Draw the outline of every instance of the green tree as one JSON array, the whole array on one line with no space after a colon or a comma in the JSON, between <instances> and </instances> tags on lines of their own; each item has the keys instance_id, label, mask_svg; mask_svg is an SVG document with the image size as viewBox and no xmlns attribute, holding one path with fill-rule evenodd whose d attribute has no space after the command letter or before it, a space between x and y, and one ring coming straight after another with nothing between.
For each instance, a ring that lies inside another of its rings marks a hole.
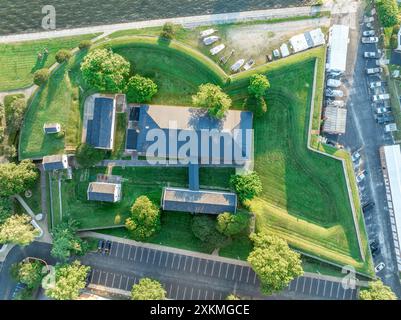
<instances>
[{"instance_id":1,"label":"green tree","mask_svg":"<svg viewBox=\"0 0 401 320\"><path fill-rule=\"evenodd\" d=\"M175 34L175 29L173 24L169 22L166 22L163 26L162 31L160 35L160 37L167 40L171 40L174 38Z\"/></svg>"},{"instance_id":2,"label":"green tree","mask_svg":"<svg viewBox=\"0 0 401 320\"><path fill-rule=\"evenodd\" d=\"M166 292L162 285L158 281L147 278L142 278L138 284L133 285L131 293L131 300L166 300Z\"/></svg>"},{"instance_id":3,"label":"green tree","mask_svg":"<svg viewBox=\"0 0 401 320\"><path fill-rule=\"evenodd\" d=\"M95 148L90 145L85 143L81 143L77 148L75 156L77 161L80 166L84 168L91 167L103 160L106 157L107 151Z\"/></svg>"},{"instance_id":4,"label":"green tree","mask_svg":"<svg viewBox=\"0 0 401 320\"><path fill-rule=\"evenodd\" d=\"M41 86L45 84L48 80L50 76L50 72L48 68L43 68L38 70L34 73L33 80L34 84Z\"/></svg>"},{"instance_id":5,"label":"green tree","mask_svg":"<svg viewBox=\"0 0 401 320\"><path fill-rule=\"evenodd\" d=\"M43 264L39 261L35 260L31 262L29 261L23 261L12 266L13 273L13 277L18 281L27 285L28 288L33 289L39 287L44 276L43 272L42 274Z\"/></svg>"},{"instance_id":6,"label":"green tree","mask_svg":"<svg viewBox=\"0 0 401 320\"><path fill-rule=\"evenodd\" d=\"M233 294L231 294L227 296L225 300L240 300L240 299L237 295Z\"/></svg>"},{"instance_id":7,"label":"green tree","mask_svg":"<svg viewBox=\"0 0 401 320\"><path fill-rule=\"evenodd\" d=\"M230 184L237 194L241 202L252 199L253 198L261 193L263 189L261 181L258 174L254 171L246 174L240 175L235 175L231 176L230 180Z\"/></svg>"},{"instance_id":8,"label":"green tree","mask_svg":"<svg viewBox=\"0 0 401 320\"><path fill-rule=\"evenodd\" d=\"M243 232L249 228L249 213L240 213L234 214L226 212L225 213L219 214L217 218L217 230L221 233L228 237L231 237L239 234Z\"/></svg>"},{"instance_id":9,"label":"green tree","mask_svg":"<svg viewBox=\"0 0 401 320\"><path fill-rule=\"evenodd\" d=\"M64 261L73 255L82 255L86 252L87 248L87 244L81 238L76 235L78 228L78 223L74 220L68 219L68 220L59 224L55 226L52 233L53 239L53 244L51 252L52 256L61 260Z\"/></svg>"},{"instance_id":10,"label":"green tree","mask_svg":"<svg viewBox=\"0 0 401 320\"><path fill-rule=\"evenodd\" d=\"M70 50L64 49L60 49L56 54L55 58L58 63L60 64L67 61L72 57L72 52L71 54Z\"/></svg>"},{"instance_id":11,"label":"green tree","mask_svg":"<svg viewBox=\"0 0 401 320\"><path fill-rule=\"evenodd\" d=\"M399 24L399 11L398 7L397 2L396 0L376 0L376 6L378 11L378 15L381 23L383 27L391 27L395 25Z\"/></svg>"},{"instance_id":12,"label":"green tree","mask_svg":"<svg viewBox=\"0 0 401 320\"><path fill-rule=\"evenodd\" d=\"M0 243L10 243L25 246L31 243L39 233L30 223L31 219L28 215L22 215L14 214L5 220L5 221L0 227Z\"/></svg>"},{"instance_id":13,"label":"green tree","mask_svg":"<svg viewBox=\"0 0 401 320\"><path fill-rule=\"evenodd\" d=\"M68 264L58 265L56 268L56 277L55 286L46 290L46 295L51 298L58 300L74 300L78 298L81 290L85 288L86 284L86 277L91 267L82 265L79 261L75 261L69 265Z\"/></svg>"},{"instance_id":14,"label":"green tree","mask_svg":"<svg viewBox=\"0 0 401 320\"><path fill-rule=\"evenodd\" d=\"M21 193L25 191L31 187L38 177L38 173L34 164L29 160L22 160L19 164L11 163L6 163L0 164L0 196L8 196Z\"/></svg>"},{"instance_id":15,"label":"green tree","mask_svg":"<svg viewBox=\"0 0 401 320\"><path fill-rule=\"evenodd\" d=\"M223 119L230 107L232 102L229 96L225 93L222 90L219 86L210 83L200 85L197 95L192 96L193 104L198 107L208 108L208 112L211 117L218 119Z\"/></svg>"},{"instance_id":16,"label":"green tree","mask_svg":"<svg viewBox=\"0 0 401 320\"><path fill-rule=\"evenodd\" d=\"M26 108L26 103L25 98L21 97L17 97L12 100L10 104L6 106L6 117L7 131L9 134L16 133L21 127L23 121L24 115Z\"/></svg>"},{"instance_id":17,"label":"green tree","mask_svg":"<svg viewBox=\"0 0 401 320\"><path fill-rule=\"evenodd\" d=\"M92 45L92 44L91 40L83 40L79 43L78 48L81 50L85 49L89 49Z\"/></svg>"},{"instance_id":18,"label":"green tree","mask_svg":"<svg viewBox=\"0 0 401 320\"><path fill-rule=\"evenodd\" d=\"M266 76L262 74L255 74L250 77L250 82L248 88L248 90L249 94L253 96L258 98L260 97L264 97L268 88L270 88L270 84Z\"/></svg>"},{"instance_id":19,"label":"green tree","mask_svg":"<svg viewBox=\"0 0 401 320\"><path fill-rule=\"evenodd\" d=\"M12 216L13 211L12 202L10 198L9 197L1 196L0 197L0 225L4 223L8 218Z\"/></svg>"},{"instance_id":20,"label":"green tree","mask_svg":"<svg viewBox=\"0 0 401 320\"><path fill-rule=\"evenodd\" d=\"M274 235L266 233L253 233L250 237L254 244L254 248L247 258L248 261L257 275L258 275L261 282L261 290L263 294L270 295L274 292L283 290L293 279L302 275L303 271L301 264L300 255L289 248L287 243L282 239Z\"/></svg>"},{"instance_id":21,"label":"green tree","mask_svg":"<svg viewBox=\"0 0 401 320\"><path fill-rule=\"evenodd\" d=\"M139 75L135 75L128 80L127 87L127 92L126 94L128 102L135 102L137 103L150 102L152 98L157 92L157 86L151 79L143 77Z\"/></svg>"},{"instance_id":22,"label":"green tree","mask_svg":"<svg viewBox=\"0 0 401 320\"><path fill-rule=\"evenodd\" d=\"M125 223L126 227L132 234L134 239L139 240L144 240L152 235L160 229L160 212L156 205L151 202L147 196L139 196L135 201L131 209L131 217L127 219Z\"/></svg>"},{"instance_id":23,"label":"green tree","mask_svg":"<svg viewBox=\"0 0 401 320\"><path fill-rule=\"evenodd\" d=\"M195 215L192 220L191 229L195 237L199 239L202 243L202 245L206 251L210 252L217 248L220 248L227 244L229 240L226 236L217 231L215 218L210 216L204 215Z\"/></svg>"},{"instance_id":24,"label":"green tree","mask_svg":"<svg viewBox=\"0 0 401 320\"><path fill-rule=\"evenodd\" d=\"M381 280L377 280L369 283L369 287L366 289L362 289L359 294L359 299L362 300L397 300L397 299L396 295L392 292L390 287L384 285Z\"/></svg>"},{"instance_id":25,"label":"green tree","mask_svg":"<svg viewBox=\"0 0 401 320\"><path fill-rule=\"evenodd\" d=\"M126 80L130 71L130 63L127 61L120 55L114 53L110 50L104 49L96 49L88 53L81 65L81 69L83 78L88 85L93 88L100 91L115 92L123 92L126 85Z\"/></svg>"},{"instance_id":26,"label":"green tree","mask_svg":"<svg viewBox=\"0 0 401 320\"><path fill-rule=\"evenodd\" d=\"M390 39L390 45L392 49L396 49L398 46L398 35L394 34L393 34Z\"/></svg>"}]
</instances>

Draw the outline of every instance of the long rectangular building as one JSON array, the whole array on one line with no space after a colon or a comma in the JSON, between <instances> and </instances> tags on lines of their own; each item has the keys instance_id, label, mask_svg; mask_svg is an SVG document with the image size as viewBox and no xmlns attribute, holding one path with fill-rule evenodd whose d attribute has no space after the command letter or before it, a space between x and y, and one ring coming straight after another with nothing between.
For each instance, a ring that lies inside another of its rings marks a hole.
<instances>
[{"instance_id":1,"label":"long rectangular building","mask_svg":"<svg viewBox=\"0 0 401 320\"><path fill-rule=\"evenodd\" d=\"M384 179L389 212L394 243L398 268L401 272L401 242L399 236L401 236L401 154L400 145L391 145L387 146L381 147L380 151L380 155Z\"/></svg>"},{"instance_id":2,"label":"long rectangular building","mask_svg":"<svg viewBox=\"0 0 401 320\"><path fill-rule=\"evenodd\" d=\"M347 51L349 40L349 27L344 25L333 25L330 29L329 33L328 50L327 63L326 67L327 71L332 72L339 72L343 73L346 71L347 57Z\"/></svg>"}]
</instances>

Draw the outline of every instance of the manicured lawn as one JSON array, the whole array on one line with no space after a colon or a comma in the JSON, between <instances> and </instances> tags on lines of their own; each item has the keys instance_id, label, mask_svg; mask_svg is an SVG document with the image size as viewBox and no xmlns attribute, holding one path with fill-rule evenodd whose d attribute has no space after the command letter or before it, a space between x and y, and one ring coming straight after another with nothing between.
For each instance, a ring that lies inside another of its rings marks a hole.
<instances>
[{"instance_id":1,"label":"manicured lawn","mask_svg":"<svg viewBox=\"0 0 401 320\"><path fill-rule=\"evenodd\" d=\"M117 113L116 116L116 126L114 140L114 149L111 156L112 159L121 159L122 156L125 150L125 140L126 136L127 120L127 113Z\"/></svg>"},{"instance_id":2,"label":"manicured lawn","mask_svg":"<svg viewBox=\"0 0 401 320\"><path fill-rule=\"evenodd\" d=\"M32 85L33 74L35 71L43 67L50 67L55 61L55 55L59 49L65 48L70 49L77 47L81 40L94 38L97 34L89 34L80 36L59 38L45 40L24 42L8 44L0 44L0 91L15 89L26 87ZM38 58L38 53L43 51L46 47L50 53L40 61Z\"/></svg>"},{"instance_id":3,"label":"manicured lawn","mask_svg":"<svg viewBox=\"0 0 401 320\"><path fill-rule=\"evenodd\" d=\"M186 187L188 182L187 172L187 168L141 167L114 167L112 174L123 176L124 179L122 192L123 196L122 200L118 203L114 204L103 203L86 200L87 187L91 181L95 181L97 173L105 173L107 168L78 169L73 172L73 180L69 181L62 181L63 217L69 216L80 222L80 229L97 228L105 228L116 225L124 224L125 220L129 215L131 207L136 198L142 195L146 195L155 203L159 206L163 187L168 186ZM229 177L232 171L225 169L215 169L212 173L210 168L201 168L200 173L200 183L203 185L225 188ZM166 220L169 224L164 228L166 233L173 232L169 227L173 225L173 230L177 231L179 224L175 227L171 220ZM221 178L210 179L211 175L220 176ZM120 222L116 223L116 216L120 215Z\"/></svg>"},{"instance_id":4,"label":"manicured lawn","mask_svg":"<svg viewBox=\"0 0 401 320\"><path fill-rule=\"evenodd\" d=\"M48 82L37 94L28 108L21 134L19 150L19 155L20 159L33 158L39 158L45 155L56 154L62 153L65 148L74 148L80 142L81 128L80 94L77 84L74 80L74 75L70 70L74 70L83 57L83 52L72 58L68 64L63 64L53 73ZM56 122L61 124L61 133L52 135L45 135L43 132L43 124L47 122Z\"/></svg>"},{"instance_id":5,"label":"manicured lawn","mask_svg":"<svg viewBox=\"0 0 401 320\"><path fill-rule=\"evenodd\" d=\"M40 178L38 178L35 183L33 187L29 189L32 191L32 196L28 198L27 198L23 192L21 196L32 210L35 214L41 213L42 212L41 205L41 193L40 182Z\"/></svg>"}]
</instances>

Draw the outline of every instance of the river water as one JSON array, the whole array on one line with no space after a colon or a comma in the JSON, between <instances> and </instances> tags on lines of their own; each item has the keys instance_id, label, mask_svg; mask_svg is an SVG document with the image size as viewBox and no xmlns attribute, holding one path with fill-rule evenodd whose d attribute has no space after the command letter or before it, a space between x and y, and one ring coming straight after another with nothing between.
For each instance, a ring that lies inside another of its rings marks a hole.
<instances>
[{"instance_id":1,"label":"river water","mask_svg":"<svg viewBox=\"0 0 401 320\"><path fill-rule=\"evenodd\" d=\"M209 14L244 11L307 5L312 0L164 0L93 0L0 0L0 35L38 31L43 31L41 25L43 16L42 7L46 5L54 5L56 12L56 28L61 29L75 27L91 26L124 22L140 21L154 19Z\"/></svg>"}]
</instances>

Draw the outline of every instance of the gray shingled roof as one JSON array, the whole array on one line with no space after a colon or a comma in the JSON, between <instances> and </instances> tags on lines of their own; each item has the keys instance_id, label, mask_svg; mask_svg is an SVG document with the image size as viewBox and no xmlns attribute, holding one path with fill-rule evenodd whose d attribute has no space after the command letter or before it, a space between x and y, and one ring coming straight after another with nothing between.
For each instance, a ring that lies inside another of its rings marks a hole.
<instances>
[{"instance_id":1,"label":"gray shingled roof","mask_svg":"<svg viewBox=\"0 0 401 320\"><path fill-rule=\"evenodd\" d=\"M116 188L116 184L106 183L95 182L91 182L89 185L88 190L88 200L101 201L110 202L114 202L114 193Z\"/></svg>"},{"instance_id":2,"label":"gray shingled roof","mask_svg":"<svg viewBox=\"0 0 401 320\"><path fill-rule=\"evenodd\" d=\"M45 171L58 170L64 169L63 159L63 155L51 155L49 156L44 156L42 160L42 164Z\"/></svg>"},{"instance_id":3,"label":"gray shingled roof","mask_svg":"<svg viewBox=\"0 0 401 320\"><path fill-rule=\"evenodd\" d=\"M162 206L164 211L176 211L194 213L215 214L219 214L223 212L236 212L237 197L235 193L220 192L218 191L203 190L195 191L187 189L173 188L165 188L163 194Z\"/></svg>"},{"instance_id":4,"label":"gray shingled roof","mask_svg":"<svg viewBox=\"0 0 401 320\"><path fill-rule=\"evenodd\" d=\"M113 133L112 131L114 104L114 99L110 98L102 97L96 97L94 103L94 107L93 120L88 120L86 142L91 145L95 147L108 149L112 149L112 145L111 141Z\"/></svg>"}]
</instances>

